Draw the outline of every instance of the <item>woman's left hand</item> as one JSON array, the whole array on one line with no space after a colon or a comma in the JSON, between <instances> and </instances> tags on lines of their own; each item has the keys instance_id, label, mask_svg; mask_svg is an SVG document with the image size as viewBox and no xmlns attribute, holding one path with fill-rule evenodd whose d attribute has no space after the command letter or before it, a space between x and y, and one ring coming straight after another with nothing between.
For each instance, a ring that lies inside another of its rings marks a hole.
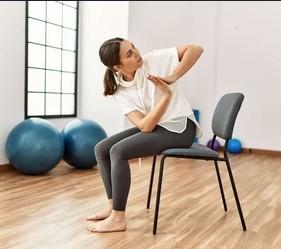
<instances>
[{"instance_id":1,"label":"woman's left hand","mask_svg":"<svg viewBox=\"0 0 281 249\"><path fill-rule=\"evenodd\" d=\"M167 84L171 84L176 82L177 78L175 76L171 75L170 76L162 77L158 76L157 78L158 78L163 81Z\"/></svg>"}]
</instances>

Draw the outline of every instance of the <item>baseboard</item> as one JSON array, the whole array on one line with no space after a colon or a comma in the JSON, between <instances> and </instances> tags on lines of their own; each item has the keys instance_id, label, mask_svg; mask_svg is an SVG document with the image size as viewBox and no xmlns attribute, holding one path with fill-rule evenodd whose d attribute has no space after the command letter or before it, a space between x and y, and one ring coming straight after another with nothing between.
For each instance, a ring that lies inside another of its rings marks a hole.
<instances>
[{"instance_id":1,"label":"baseboard","mask_svg":"<svg viewBox=\"0 0 281 249\"><path fill-rule=\"evenodd\" d=\"M256 154L262 155L275 156L281 157L281 151L269 150L263 149L247 148L243 148L241 153ZM219 150L221 152L223 152L224 147L221 146Z\"/></svg>"},{"instance_id":2,"label":"baseboard","mask_svg":"<svg viewBox=\"0 0 281 249\"><path fill-rule=\"evenodd\" d=\"M4 164L0 165L0 173L1 173L5 172L10 171L15 169L9 164Z\"/></svg>"},{"instance_id":3,"label":"baseboard","mask_svg":"<svg viewBox=\"0 0 281 249\"><path fill-rule=\"evenodd\" d=\"M273 156L277 156L281 157L281 151L269 150L263 149L247 148L243 148L243 153L256 154L264 155Z\"/></svg>"}]
</instances>

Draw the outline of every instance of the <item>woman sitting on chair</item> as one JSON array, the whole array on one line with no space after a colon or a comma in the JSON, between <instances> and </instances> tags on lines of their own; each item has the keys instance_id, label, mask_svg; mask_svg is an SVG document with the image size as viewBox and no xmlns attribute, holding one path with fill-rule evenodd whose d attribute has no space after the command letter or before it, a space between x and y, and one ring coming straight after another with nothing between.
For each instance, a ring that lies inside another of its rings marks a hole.
<instances>
[{"instance_id":1,"label":"woman sitting on chair","mask_svg":"<svg viewBox=\"0 0 281 249\"><path fill-rule=\"evenodd\" d=\"M103 220L96 223L91 223L87 229L92 232L113 232L126 230L126 224L125 211L131 182L130 169L128 160L135 158L151 156L171 147L190 147L196 135L200 137L201 131L188 102L185 98L177 80L191 68L201 55L204 50L198 45L188 45L156 50L142 56L132 42L121 38L116 38L105 41L101 46L99 52L102 63L107 67L104 78L104 96L111 95L120 104L123 113L134 126L99 142L95 148L95 154L108 198L108 208L87 218L87 220Z\"/></svg>"}]
</instances>

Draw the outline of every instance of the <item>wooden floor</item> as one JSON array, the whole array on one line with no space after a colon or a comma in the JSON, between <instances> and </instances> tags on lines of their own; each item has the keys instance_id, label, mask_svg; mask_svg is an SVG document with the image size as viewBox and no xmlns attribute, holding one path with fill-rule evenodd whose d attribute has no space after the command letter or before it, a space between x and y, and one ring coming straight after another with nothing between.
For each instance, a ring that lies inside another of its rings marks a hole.
<instances>
[{"instance_id":1,"label":"wooden floor","mask_svg":"<svg viewBox=\"0 0 281 249\"><path fill-rule=\"evenodd\" d=\"M158 225L158 232L155 237L152 233L156 184L154 189L151 210L146 211L146 202L152 158L144 158L140 167L137 161L131 161L132 183L127 206L127 216L128 226L126 232L97 234L91 233L86 230L87 222L84 217L106 206L106 198L99 172L97 168L89 170L75 170L63 163L58 166L44 176L28 176L20 174L16 170L0 173L0 248L11 249L93 249L129 249L134 248L151 249L159 248L238 249L242 248L251 249L281 249L281 158L260 155L246 154L239 154L230 156L238 192L248 228L248 232L243 232L232 193L226 169L224 163L219 163L221 170L229 211L224 212L216 177L212 162L167 158L167 165L164 172L164 179Z\"/></svg>"}]
</instances>

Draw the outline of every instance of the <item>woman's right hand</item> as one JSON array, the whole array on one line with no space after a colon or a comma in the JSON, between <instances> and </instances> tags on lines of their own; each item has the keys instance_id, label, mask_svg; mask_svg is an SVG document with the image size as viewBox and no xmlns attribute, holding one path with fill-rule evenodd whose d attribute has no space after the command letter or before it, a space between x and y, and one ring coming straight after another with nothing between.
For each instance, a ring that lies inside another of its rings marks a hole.
<instances>
[{"instance_id":1,"label":"woman's right hand","mask_svg":"<svg viewBox=\"0 0 281 249\"><path fill-rule=\"evenodd\" d=\"M158 77L151 75L150 74L147 78L151 81L153 82L156 87L157 88L167 97L171 97L172 93L172 92L168 84L162 80Z\"/></svg>"}]
</instances>

